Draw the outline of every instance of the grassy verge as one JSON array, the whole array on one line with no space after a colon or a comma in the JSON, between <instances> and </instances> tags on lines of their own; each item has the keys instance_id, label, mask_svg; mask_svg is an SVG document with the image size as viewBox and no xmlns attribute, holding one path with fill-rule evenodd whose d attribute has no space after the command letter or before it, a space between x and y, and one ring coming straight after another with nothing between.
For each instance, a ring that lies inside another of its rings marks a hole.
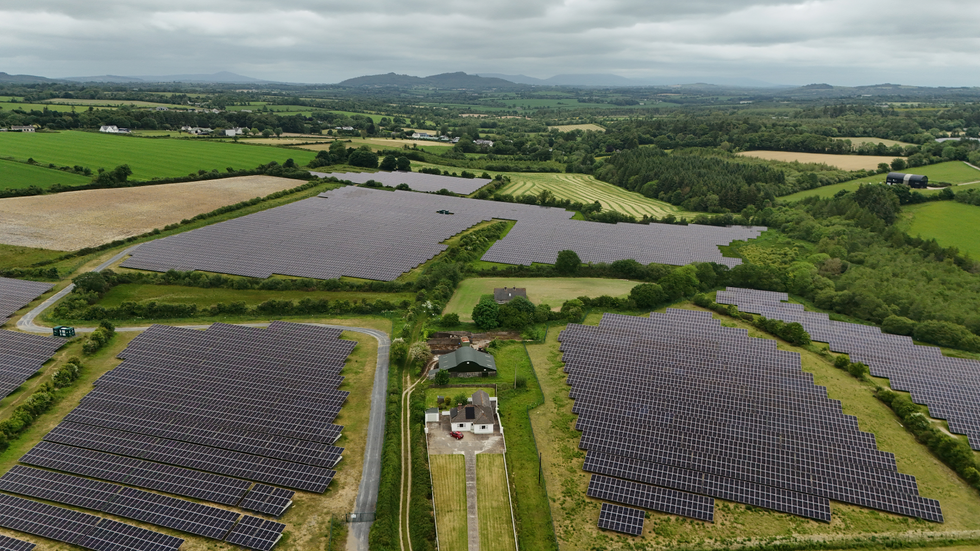
<instances>
[{"instance_id":1,"label":"grassy verge","mask_svg":"<svg viewBox=\"0 0 980 551\"><path fill-rule=\"evenodd\" d=\"M468 322L472 321L472 310L482 295L493 294L494 288L511 287L526 288L529 300L535 304L547 304L557 309L564 301L581 296L598 297L604 295L619 297L626 296L637 283L629 280L596 278L470 278L462 281L445 308L444 313L457 313L462 321Z\"/></svg>"},{"instance_id":2,"label":"grassy verge","mask_svg":"<svg viewBox=\"0 0 980 551\"><path fill-rule=\"evenodd\" d=\"M463 455L432 455L429 459L433 483L433 498L435 502L440 551L464 551L468 550L467 507L465 470L465 461Z\"/></svg>"},{"instance_id":3,"label":"grassy verge","mask_svg":"<svg viewBox=\"0 0 980 551\"><path fill-rule=\"evenodd\" d=\"M674 548L706 548L720 545L779 546L787 549L868 547L878 545L892 538L909 547L933 545L937 538L976 539L980 528L980 496L935 457L899 424L893 412L873 395L873 383L863 383L834 367L819 351L820 347L798 348L777 340L779 348L800 354L803 370L812 373L816 384L826 387L830 398L840 400L845 414L857 416L861 430L875 434L879 449L895 454L899 471L916 477L920 495L940 500L945 518L945 524L937 524L840 503L832 502L833 522L826 524L716 499L715 523L702 523L650 511L642 539L631 538L600 532L595 526L600 502L584 496L590 475L581 470L585 454L577 448L580 435L573 427L576 416L572 414L557 338L562 327L552 327L545 343L528 347L545 395L545 406L532 412L532 420L544 458L544 474L551 492L556 528L563 548L631 549L638 545ZM727 326L744 328L754 338L772 338L744 322L716 315ZM592 313L585 320L586 324L598 324L602 314ZM698 309L695 305L683 303L674 307Z\"/></svg>"},{"instance_id":4,"label":"grassy verge","mask_svg":"<svg viewBox=\"0 0 980 551\"><path fill-rule=\"evenodd\" d=\"M478 519L481 551L516 551L511 516L510 501L508 497L504 464L504 456L500 454L476 454L477 477Z\"/></svg>"}]
</instances>

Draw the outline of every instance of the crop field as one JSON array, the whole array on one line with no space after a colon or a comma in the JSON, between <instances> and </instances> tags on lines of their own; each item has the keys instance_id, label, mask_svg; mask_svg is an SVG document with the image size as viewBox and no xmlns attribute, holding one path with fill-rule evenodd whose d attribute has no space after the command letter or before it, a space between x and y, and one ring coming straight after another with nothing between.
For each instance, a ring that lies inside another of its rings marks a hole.
<instances>
[{"instance_id":1,"label":"crop field","mask_svg":"<svg viewBox=\"0 0 980 551\"><path fill-rule=\"evenodd\" d=\"M436 511L436 523L441 551L467 551L468 547L467 505L465 471L465 460L463 455L453 454L449 455L430 455L429 458L433 490L433 498Z\"/></svg>"},{"instance_id":2,"label":"crop field","mask_svg":"<svg viewBox=\"0 0 980 551\"><path fill-rule=\"evenodd\" d=\"M604 132L605 130L603 127L596 124L574 124L570 125L561 125L557 126L549 127L549 129L557 129L562 132L567 132L575 130L589 131Z\"/></svg>"},{"instance_id":3,"label":"crop field","mask_svg":"<svg viewBox=\"0 0 980 551\"><path fill-rule=\"evenodd\" d=\"M281 163L291 157L300 165L305 165L315 157L314 153L298 150L285 151L278 148L196 140L143 139L126 136L115 136L89 132L67 131L56 133L0 133L0 151L4 157L22 160L33 158L42 165L73 166L78 165L92 169L105 168L109 170L119 165L128 164L133 172L132 179L148 180L154 177L179 177L202 170L216 170L224 172L226 168L249 169L273 161Z\"/></svg>"},{"instance_id":4,"label":"crop field","mask_svg":"<svg viewBox=\"0 0 980 551\"><path fill-rule=\"evenodd\" d=\"M841 401L844 413L856 416L861 430L875 434L878 448L895 454L899 471L916 477L920 495L940 500L945 519L943 525L835 502L831 503L834 520L828 524L716 499L714 523L704 523L649 511L642 538L627 537L599 531L596 526L600 501L585 497L590 476L582 470L584 454L578 447L580 433L574 430L575 419L557 340L561 327L552 327L545 343L527 346L545 396L545 405L530 411L538 446L544 458L544 474L552 501L551 509L562 548L583 549L600 542L608 549L631 549L641 545L657 548L683 546L690 548L706 547L748 539L765 540L772 544L792 539L794 545L805 546L807 541L821 541L828 537L841 538L842 548L850 536L903 537L913 533L919 538L934 533L980 529L980 496L899 424L894 413L873 395L874 385L883 381L860 382L815 352L778 342L778 348L801 355L803 370L813 374L815 384L826 387L830 398ZM744 322L716 315L725 325L747 329L750 337L771 338ZM602 314L594 312L586 318L586 324L597 325ZM673 307L698 309L690 304L680 304Z\"/></svg>"},{"instance_id":5,"label":"crop field","mask_svg":"<svg viewBox=\"0 0 980 551\"><path fill-rule=\"evenodd\" d=\"M893 140L869 137L841 137L835 139L844 140L850 140L853 146L857 147L863 144L868 143L875 145L880 143L890 147L894 145L907 146L915 144Z\"/></svg>"},{"instance_id":6,"label":"crop field","mask_svg":"<svg viewBox=\"0 0 980 551\"><path fill-rule=\"evenodd\" d=\"M60 105L45 103L6 102L0 104L0 110L9 111L19 109L29 112L33 110L42 111L46 109L50 111L65 112L70 112L74 109L79 110L71 105ZM97 110L104 109L111 109L104 107L93 107ZM87 106L82 109L87 109Z\"/></svg>"},{"instance_id":7,"label":"crop field","mask_svg":"<svg viewBox=\"0 0 980 551\"><path fill-rule=\"evenodd\" d=\"M3 244L66 251L95 246L118 239L141 234L231 204L299 186L302 182L297 180L264 176L244 177L128 188L85 190L48 195L0 199L0 240Z\"/></svg>"},{"instance_id":8,"label":"crop field","mask_svg":"<svg viewBox=\"0 0 980 551\"><path fill-rule=\"evenodd\" d=\"M504 465L504 456L500 454L476 454L477 478L477 504L480 544L481 551L516 551L513 526Z\"/></svg>"},{"instance_id":9,"label":"crop field","mask_svg":"<svg viewBox=\"0 0 980 551\"><path fill-rule=\"evenodd\" d=\"M45 168L24 163L4 160L0 160L0 189L21 189L36 186L42 188L47 188L54 184L73 185L80 185L88 183L92 178L81 175L62 171L55 169Z\"/></svg>"},{"instance_id":10,"label":"crop field","mask_svg":"<svg viewBox=\"0 0 980 551\"><path fill-rule=\"evenodd\" d=\"M183 106L166 103L150 102L134 100L91 99L63 98L53 98L41 102L46 104L71 105L103 107L120 107L124 106L143 107L167 107L171 109L188 109L190 106Z\"/></svg>"},{"instance_id":11,"label":"crop field","mask_svg":"<svg viewBox=\"0 0 980 551\"><path fill-rule=\"evenodd\" d=\"M889 156L843 155L776 151L747 151L739 153L739 155L752 157L775 161L809 163L820 163L846 170L875 169L881 163L889 164L897 157Z\"/></svg>"},{"instance_id":12,"label":"crop field","mask_svg":"<svg viewBox=\"0 0 980 551\"><path fill-rule=\"evenodd\" d=\"M558 309L564 301L580 296L597 297L605 295L616 297L626 296L637 283L630 280L597 278L470 278L462 281L445 308L445 313L457 313L462 321L472 321L472 310L482 295L493 294L494 288L511 287L526 288L529 301L535 304L548 304L554 309Z\"/></svg>"},{"instance_id":13,"label":"crop field","mask_svg":"<svg viewBox=\"0 0 980 551\"><path fill-rule=\"evenodd\" d=\"M670 214L680 213L681 209L668 203L648 198L642 195L596 179L590 175L555 173L502 173L511 178L511 183L497 192L516 196L527 194L537 195L544 190L550 191L556 198L588 203L599 201L604 210L613 210L640 218L645 215L661 218Z\"/></svg>"},{"instance_id":14,"label":"crop field","mask_svg":"<svg viewBox=\"0 0 980 551\"><path fill-rule=\"evenodd\" d=\"M902 172L927 175L931 182L947 182L958 185L968 183L980 182L980 170L975 169L960 161L950 161L932 165L907 169ZM799 192L779 198L784 201L796 201L810 196L831 197L841 190L856 191L861 184L872 183L885 183L885 174L879 174L846 182ZM927 194L940 192L931 190L917 190L921 193Z\"/></svg>"},{"instance_id":15,"label":"crop field","mask_svg":"<svg viewBox=\"0 0 980 551\"><path fill-rule=\"evenodd\" d=\"M939 201L903 207L903 214L908 214L911 218L907 231L910 235L936 239L939 244L945 247L953 246L958 248L961 253L967 253L973 258L980 258L980 207L951 201Z\"/></svg>"}]
</instances>

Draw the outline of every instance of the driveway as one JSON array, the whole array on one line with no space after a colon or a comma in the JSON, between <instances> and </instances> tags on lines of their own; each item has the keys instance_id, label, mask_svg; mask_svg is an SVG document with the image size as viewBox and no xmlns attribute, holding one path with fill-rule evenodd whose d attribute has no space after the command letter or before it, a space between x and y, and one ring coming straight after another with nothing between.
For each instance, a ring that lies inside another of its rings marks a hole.
<instances>
[{"instance_id":1,"label":"driveway","mask_svg":"<svg viewBox=\"0 0 980 551\"><path fill-rule=\"evenodd\" d=\"M493 453L502 454L504 450L504 439L499 430L499 426L495 424L495 430L493 434L475 434L463 431L464 439L458 440L450 436L450 423L448 415L441 415L439 423L430 422L426 424L428 431L428 450L430 454L464 454L468 452L475 453Z\"/></svg>"}]
</instances>

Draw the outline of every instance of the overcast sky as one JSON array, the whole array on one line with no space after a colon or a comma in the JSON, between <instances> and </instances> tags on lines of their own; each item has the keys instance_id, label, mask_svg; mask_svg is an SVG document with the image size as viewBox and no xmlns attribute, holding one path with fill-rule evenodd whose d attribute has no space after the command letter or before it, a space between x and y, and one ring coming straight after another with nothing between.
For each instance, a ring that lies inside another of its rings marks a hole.
<instances>
[{"instance_id":1,"label":"overcast sky","mask_svg":"<svg viewBox=\"0 0 980 551\"><path fill-rule=\"evenodd\" d=\"M827 83L852 86L887 82L935 86L980 86L980 2L973 0L820 0L816 1L688 0L278 0L125 0L0 0L0 71L49 77L232 72L263 79L297 82L333 83L355 76L392 72L422 76L446 72L523 74L541 78L570 73L611 73L631 78L706 79L750 78L780 84Z\"/></svg>"}]
</instances>

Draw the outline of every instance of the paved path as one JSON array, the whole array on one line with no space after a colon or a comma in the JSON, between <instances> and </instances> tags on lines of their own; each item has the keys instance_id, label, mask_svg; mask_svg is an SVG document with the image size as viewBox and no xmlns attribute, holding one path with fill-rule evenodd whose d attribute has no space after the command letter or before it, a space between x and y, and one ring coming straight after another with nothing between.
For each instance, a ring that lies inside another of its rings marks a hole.
<instances>
[{"instance_id":1,"label":"paved path","mask_svg":"<svg viewBox=\"0 0 980 551\"><path fill-rule=\"evenodd\" d=\"M386 396L388 381L390 340L388 334L374 329L322 324L309 324L362 333L374 337L378 342L377 363L374 383L370 398L371 403L362 476L355 502L354 512L362 512L374 513L376 509L381 467L380 463L385 421ZM74 284L71 284L20 318L15 326L21 331L49 335L52 328L35 325L35 319L47 309L74 289ZM368 537L372 522L354 522L348 533L348 549L359 551L368 551ZM122 251L93 270L99 272L131 253L135 246ZM117 327L115 331L126 332L144 331L148 327ZM235 324L252 327L267 327L269 322ZM204 325L180 325L179 327L198 329L206 329L210 324ZM92 332L96 328L76 328L78 333Z\"/></svg>"},{"instance_id":2,"label":"paved path","mask_svg":"<svg viewBox=\"0 0 980 551\"><path fill-rule=\"evenodd\" d=\"M480 551L480 543L478 517L477 500L476 452L472 451L464 452L466 484L467 506L468 546L468 551Z\"/></svg>"}]
</instances>

